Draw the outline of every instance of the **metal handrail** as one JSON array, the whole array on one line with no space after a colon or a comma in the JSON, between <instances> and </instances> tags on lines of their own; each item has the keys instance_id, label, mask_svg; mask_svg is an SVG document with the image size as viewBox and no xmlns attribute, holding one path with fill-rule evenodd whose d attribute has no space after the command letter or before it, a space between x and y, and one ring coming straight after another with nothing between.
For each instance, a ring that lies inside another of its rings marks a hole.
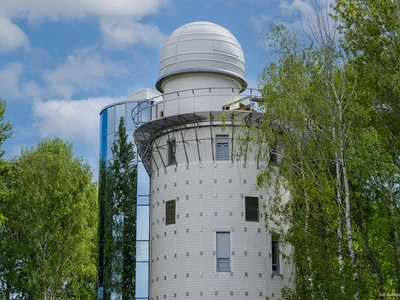
<instances>
[{"instance_id":1,"label":"metal handrail","mask_svg":"<svg viewBox=\"0 0 400 300\"><path fill-rule=\"evenodd\" d=\"M262 99L262 95L260 90L253 88L248 88L239 94L240 88L224 87L210 87L206 88L186 89L168 93L158 95L148 99L139 102L132 110L131 114L133 122L136 126L135 117L141 114L146 109L151 109L155 107L157 116L161 110L165 112L166 105L171 102L178 101L178 115L181 101L187 101L188 98L204 97L208 95L214 97L233 96L232 100L224 105L220 110L230 110L229 107L247 100L247 105L244 106L245 110L250 110L260 112L262 111L258 104ZM191 92L191 96L185 95L189 92ZM227 91L223 93L218 93L218 91L222 91ZM161 104L163 109L158 108Z\"/></svg>"}]
</instances>

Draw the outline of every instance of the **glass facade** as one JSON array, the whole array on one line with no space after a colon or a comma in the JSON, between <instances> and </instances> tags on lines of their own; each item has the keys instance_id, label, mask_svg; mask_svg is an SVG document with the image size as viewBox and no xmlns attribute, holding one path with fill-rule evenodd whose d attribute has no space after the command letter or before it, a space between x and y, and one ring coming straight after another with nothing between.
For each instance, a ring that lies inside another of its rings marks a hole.
<instances>
[{"instance_id":1,"label":"glass facade","mask_svg":"<svg viewBox=\"0 0 400 300\"><path fill-rule=\"evenodd\" d=\"M112 198L109 189L111 179L106 168L114 161L111 149L117 133L121 117L125 118L125 125L128 141L133 143L133 135L135 128L149 121L151 112L147 102L139 105L140 101L127 101L108 105L100 114L100 165L99 188L99 250L98 273L98 299L108 300L121 299L135 299L148 300L149 278L149 199L150 181L147 173L139 156L136 155L137 170L136 185L136 205L135 209L136 219L136 235L131 239L136 239L135 247L136 260L133 256L126 258L124 240L131 236L126 234L123 228L127 228L128 217L118 206L118 201L106 200ZM135 278L131 280L131 277L124 276L129 270L135 268ZM135 286L135 298L129 294L129 285ZM132 282L126 283L126 278Z\"/></svg>"}]
</instances>

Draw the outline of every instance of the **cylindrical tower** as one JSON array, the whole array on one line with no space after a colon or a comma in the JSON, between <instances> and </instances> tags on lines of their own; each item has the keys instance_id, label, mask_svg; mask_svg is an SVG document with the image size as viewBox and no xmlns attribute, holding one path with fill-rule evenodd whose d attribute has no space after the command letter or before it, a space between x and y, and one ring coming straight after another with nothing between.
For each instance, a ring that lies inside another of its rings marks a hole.
<instances>
[{"instance_id":1,"label":"cylindrical tower","mask_svg":"<svg viewBox=\"0 0 400 300\"><path fill-rule=\"evenodd\" d=\"M237 132L241 124L252 126L261 121L262 113L255 110L254 102L258 99L256 90L246 90L247 84L244 78L244 56L240 44L229 31L215 24L206 22L195 22L183 26L174 31L161 50L159 65L160 77L155 86L163 94L163 101L152 102L152 120L138 127L134 135L139 153L151 178L150 197L150 299L260 299L281 297L281 288L286 285L293 287L293 266L282 257L281 252L291 252L290 247L279 245L279 237L265 228L260 208L269 198L269 193L256 189L256 174L263 163L257 159L257 152L263 150L255 144L242 148L237 138ZM239 161L235 155L242 149Z\"/></svg>"},{"instance_id":2,"label":"cylindrical tower","mask_svg":"<svg viewBox=\"0 0 400 300\"><path fill-rule=\"evenodd\" d=\"M99 189L99 245L98 268L98 299L106 300L127 298L123 291L123 271L125 263L134 264L135 272L130 279L135 283L135 299L148 299L149 265L149 193L150 181L140 157L136 156L137 174L136 205L135 209L136 215L136 232L131 232L127 229L123 213L117 208L117 204L110 199L110 181L108 168L113 159L112 147L117 135L120 119L123 117L128 141L133 143L134 124L139 125L148 122L151 117L151 107L147 99L154 99L160 93L146 89L129 95L128 100L110 104L103 108L100 113L100 168ZM132 259L123 259L123 249L125 241L127 235L130 243L132 237L136 237L135 246L136 257ZM134 123L131 116L133 111L135 115ZM129 294L128 299L134 295Z\"/></svg>"}]
</instances>

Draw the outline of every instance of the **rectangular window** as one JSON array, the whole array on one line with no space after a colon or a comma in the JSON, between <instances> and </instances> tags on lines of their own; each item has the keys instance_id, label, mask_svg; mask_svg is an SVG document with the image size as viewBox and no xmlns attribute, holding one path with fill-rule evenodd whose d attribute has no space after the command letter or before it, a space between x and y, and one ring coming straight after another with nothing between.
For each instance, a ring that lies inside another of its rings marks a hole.
<instances>
[{"instance_id":1,"label":"rectangular window","mask_svg":"<svg viewBox=\"0 0 400 300\"><path fill-rule=\"evenodd\" d=\"M225 272L223 271L229 272L230 270L230 232L217 232L216 234L217 244L216 242L217 252L216 250L217 256L217 271L220 272Z\"/></svg>"},{"instance_id":2,"label":"rectangular window","mask_svg":"<svg viewBox=\"0 0 400 300\"><path fill-rule=\"evenodd\" d=\"M277 235L271 235L271 244L272 262L272 273L280 273L280 264L279 245L279 236Z\"/></svg>"},{"instance_id":3,"label":"rectangular window","mask_svg":"<svg viewBox=\"0 0 400 300\"><path fill-rule=\"evenodd\" d=\"M175 200L170 200L165 202L165 225L175 224L176 220L176 204Z\"/></svg>"},{"instance_id":4,"label":"rectangular window","mask_svg":"<svg viewBox=\"0 0 400 300\"><path fill-rule=\"evenodd\" d=\"M216 135L216 159L219 160L228 160L229 158L229 135Z\"/></svg>"},{"instance_id":5,"label":"rectangular window","mask_svg":"<svg viewBox=\"0 0 400 300\"><path fill-rule=\"evenodd\" d=\"M168 141L168 165L175 164L176 164L176 157L175 159L176 151L176 143L175 139Z\"/></svg>"},{"instance_id":6,"label":"rectangular window","mask_svg":"<svg viewBox=\"0 0 400 300\"><path fill-rule=\"evenodd\" d=\"M273 165L278 165L278 151L277 146L274 145L271 150L270 153L270 163L275 164Z\"/></svg>"},{"instance_id":7,"label":"rectangular window","mask_svg":"<svg viewBox=\"0 0 400 300\"><path fill-rule=\"evenodd\" d=\"M259 198L257 197L252 197L246 196L245 199L245 221L252 222L259 222Z\"/></svg>"}]
</instances>

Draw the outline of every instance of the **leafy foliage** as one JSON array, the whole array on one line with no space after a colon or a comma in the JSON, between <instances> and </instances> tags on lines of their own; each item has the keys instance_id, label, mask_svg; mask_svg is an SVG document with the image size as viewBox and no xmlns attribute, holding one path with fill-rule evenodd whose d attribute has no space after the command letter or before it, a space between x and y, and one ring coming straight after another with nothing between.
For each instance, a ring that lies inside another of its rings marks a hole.
<instances>
[{"instance_id":1,"label":"leafy foliage","mask_svg":"<svg viewBox=\"0 0 400 300\"><path fill-rule=\"evenodd\" d=\"M0 178L4 178L8 172L8 166L7 162L2 159L4 152L1 148L2 145L5 140L11 136L11 133L12 127L11 123L7 122L4 121L4 116L6 108L5 105L5 101L3 101L0 97ZM0 180L0 196L3 197L7 197L8 189L5 180ZM0 229L5 218L4 217L0 211Z\"/></svg>"},{"instance_id":2,"label":"leafy foliage","mask_svg":"<svg viewBox=\"0 0 400 300\"><path fill-rule=\"evenodd\" d=\"M12 168L7 179L7 184L11 191L11 196L2 200L1 210L7 219L0 233L1 237L0 279L2 298L9 299L10 295L23 299L91 299L95 298L97 208L96 184L92 183L92 177L90 166L80 158L74 157L71 145L57 138L39 142L36 148L24 149L22 154L10 163Z\"/></svg>"},{"instance_id":3,"label":"leafy foliage","mask_svg":"<svg viewBox=\"0 0 400 300\"><path fill-rule=\"evenodd\" d=\"M269 220L279 226L284 222L290 223L290 230L281 233L281 239L295 246L296 250L293 259L296 264L296 292L285 289L284 296L288 299L367 299L381 297L386 293L395 293L399 282L398 237L399 220L398 179L399 170L397 148L398 121L391 123L382 120L391 120L397 108L389 99L385 97L377 78L377 84L370 78L376 71L376 62L369 65L362 59L363 68L368 66L368 70L360 72L360 60L369 49L354 48L355 44L373 40L366 29L359 33L355 28L352 13L358 16L358 10L352 10L354 5L383 1L339 1L340 16L346 18L350 15L342 30L349 33L343 47L337 42L333 31L327 30L319 23L310 42L302 42L298 36L281 25L274 27L268 37L275 48L276 59L265 68L260 84L265 99L264 108L265 112L262 126L253 129L251 139L253 143L264 143L270 151L279 144L279 169L270 164L257 178L260 186L273 188L276 195L266 207ZM281 200L281 187L290 192L292 201L284 204ZM368 18L360 12L358 22L368 22ZM269 160L269 150L264 153L264 160ZM393 88L389 94L396 94ZM382 114L386 110L387 118Z\"/></svg>"},{"instance_id":4,"label":"leafy foliage","mask_svg":"<svg viewBox=\"0 0 400 300\"><path fill-rule=\"evenodd\" d=\"M395 166L395 171L391 177L385 179L378 173L377 180L364 183L368 188L368 193L361 194L372 201L374 205L367 208L374 213L371 217L364 214L358 217L359 222L367 223L363 227L364 236L369 234L373 249L367 252L370 258L372 267L376 268L377 262L373 257L378 256L382 262L383 275L378 278L380 282L390 287L387 291L395 291L400 295L400 244L399 231L400 225L399 174L400 162L399 158L400 140L400 105L399 101L400 93L400 54L399 41L400 25L399 21L400 9L398 1L383 1L359 0L361 1L338 1L336 5L337 17L343 24L340 28L343 35L342 45L345 50L354 57L353 62L357 67L360 77L357 93L363 98L368 98L373 106L372 117L374 121L374 127L385 144L384 152L391 157L391 160ZM379 231L383 232L382 240L375 238ZM368 226L368 222L376 220L372 225ZM361 201L358 206L365 207ZM368 231L373 230L372 236ZM373 218L378 215L382 218ZM375 164L369 167L375 168Z\"/></svg>"}]
</instances>

